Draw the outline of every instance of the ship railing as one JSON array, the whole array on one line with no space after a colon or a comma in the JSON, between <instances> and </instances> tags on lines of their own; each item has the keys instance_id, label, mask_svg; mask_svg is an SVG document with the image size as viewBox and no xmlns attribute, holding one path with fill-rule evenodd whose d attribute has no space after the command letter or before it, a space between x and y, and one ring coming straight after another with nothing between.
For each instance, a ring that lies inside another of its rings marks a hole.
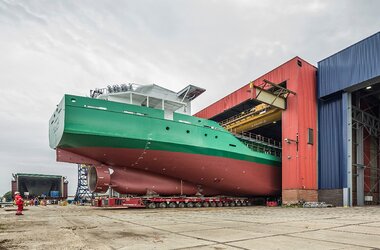
<instances>
[{"instance_id":1,"label":"ship railing","mask_svg":"<svg viewBox=\"0 0 380 250\"><path fill-rule=\"evenodd\" d=\"M238 138L241 139L259 144L265 145L270 147L278 149L282 149L282 143L279 141L275 140L272 138L266 137L249 132L246 132L234 133L234 131L229 131L233 134Z\"/></svg>"},{"instance_id":2,"label":"ship railing","mask_svg":"<svg viewBox=\"0 0 380 250\"><path fill-rule=\"evenodd\" d=\"M266 137L252 133L248 132L243 132L241 133L232 133L235 137L242 141L247 147L254 151L261 152L261 153L270 154L279 157L281 157L282 151L282 146L281 142L278 141L271 138Z\"/></svg>"},{"instance_id":3,"label":"ship railing","mask_svg":"<svg viewBox=\"0 0 380 250\"><path fill-rule=\"evenodd\" d=\"M272 148L268 146L261 145L249 142L243 141L247 147L253 151L258 152L265 153L263 154L268 154L281 158L282 154L282 152L281 150L276 148Z\"/></svg>"},{"instance_id":4,"label":"ship railing","mask_svg":"<svg viewBox=\"0 0 380 250\"><path fill-rule=\"evenodd\" d=\"M133 83L129 83L127 84L123 84L117 85L119 84L109 85L105 88L97 88L94 90L90 90L90 95L92 98L96 98L97 97L100 95L115 93L126 92L130 91L134 91L141 85Z\"/></svg>"}]
</instances>

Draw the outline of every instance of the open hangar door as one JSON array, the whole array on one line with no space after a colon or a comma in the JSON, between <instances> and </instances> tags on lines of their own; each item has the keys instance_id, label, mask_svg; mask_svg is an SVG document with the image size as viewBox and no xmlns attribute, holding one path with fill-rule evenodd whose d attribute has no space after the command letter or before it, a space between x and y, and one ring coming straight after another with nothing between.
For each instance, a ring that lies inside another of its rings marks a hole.
<instances>
[{"instance_id":1,"label":"open hangar door","mask_svg":"<svg viewBox=\"0 0 380 250\"><path fill-rule=\"evenodd\" d=\"M221 124L224 128L242 139L247 139L247 143L252 142L256 142L253 149L256 151L272 154L281 157L281 116L282 110L254 99L251 99L240 104L210 119Z\"/></svg>"},{"instance_id":2,"label":"open hangar door","mask_svg":"<svg viewBox=\"0 0 380 250\"><path fill-rule=\"evenodd\" d=\"M351 92L352 118L352 173L352 201L353 205L365 205L380 204L380 154L380 78L372 84L355 91Z\"/></svg>"}]
</instances>

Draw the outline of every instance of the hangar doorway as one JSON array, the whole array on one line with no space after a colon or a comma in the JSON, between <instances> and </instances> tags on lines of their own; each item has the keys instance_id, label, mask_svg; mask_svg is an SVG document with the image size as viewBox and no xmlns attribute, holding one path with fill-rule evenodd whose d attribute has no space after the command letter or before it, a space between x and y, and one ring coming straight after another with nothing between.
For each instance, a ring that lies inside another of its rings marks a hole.
<instances>
[{"instance_id":1,"label":"hangar doorway","mask_svg":"<svg viewBox=\"0 0 380 250\"><path fill-rule=\"evenodd\" d=\"M362 88L351 93L352 117L352 171L352 205L358 206L380 204L380 118L380 80L375 83Z\"/></svg>"}]
</instances>

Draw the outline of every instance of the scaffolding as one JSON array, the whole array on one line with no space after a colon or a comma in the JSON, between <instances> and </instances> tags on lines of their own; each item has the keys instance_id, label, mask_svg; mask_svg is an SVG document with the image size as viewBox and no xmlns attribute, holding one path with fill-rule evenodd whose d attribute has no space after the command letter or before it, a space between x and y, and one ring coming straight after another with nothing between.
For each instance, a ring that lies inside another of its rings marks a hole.
<instances>
[{"instance_id":1,"label":"scaffolding","mask_svg":"<svg viewBox=\"0 0 380 250\"><path fill-rule=\"evenodd\" d=\"M88 168L86 165L82 164L78 164L78 184L76 193L74 201L85 202L92 202L90 201L94 198L94 194L90 192L89 188L88 187L88 175L87 177L88 172Z\"/></svg>"}]
</instances>

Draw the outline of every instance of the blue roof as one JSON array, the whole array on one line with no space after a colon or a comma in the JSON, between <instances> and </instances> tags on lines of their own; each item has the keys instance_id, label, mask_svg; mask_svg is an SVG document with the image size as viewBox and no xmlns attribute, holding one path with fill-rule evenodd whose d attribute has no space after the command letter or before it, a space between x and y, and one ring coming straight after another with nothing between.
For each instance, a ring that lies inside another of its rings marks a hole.
<instances>
[{"instance_id":1,"label":"blue roof","mask_svg":"<svg viewBox=\"0 0 380 250\"><path fill-rule=\"evenodd\" d=\"M379 32L339 52L319 62L318 63L318 97L321 98L343 90L376 77L380 76L380 32Z\"/></svg>"}]
</instances>

